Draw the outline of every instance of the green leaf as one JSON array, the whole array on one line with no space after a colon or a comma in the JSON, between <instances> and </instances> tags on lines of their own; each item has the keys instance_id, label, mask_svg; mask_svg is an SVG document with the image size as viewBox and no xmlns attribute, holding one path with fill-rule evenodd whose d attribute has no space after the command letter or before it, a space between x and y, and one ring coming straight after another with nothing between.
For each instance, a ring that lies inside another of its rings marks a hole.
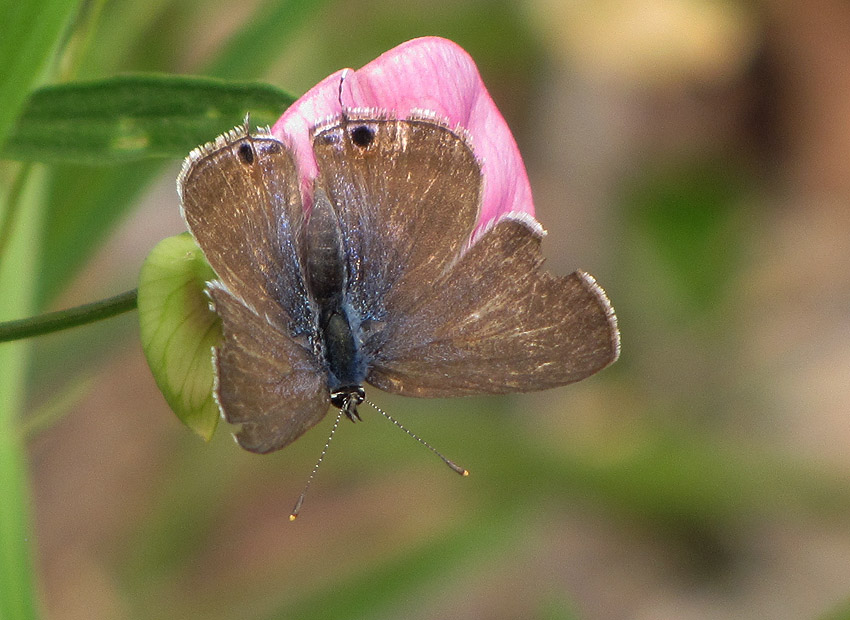
<instances>
[{"instance_id":1,"label":"green leaf","mask_svg":"<svg viewBox=\"0 0 850 620\"><path fill-rule=\"evenodd\" d=\"M70 0L45 0L35 1L5 0L0 5L0 18L2 22L2 35L0 39L0 145L2 145L21 110L32 87L42 78L44 71L56 48L71 15L76 11L78 2Z\"/></svg>"},{"instance_id":2,"label":"green leaf","mask_svg":"<svg viewBox=\"0 0 850 620\"><path fill-rule=\"evenodd\" d=\"M25 395L25 376L32 352L32 342L23 340L0 344L0 452L0 617L4 620L33 620L37 617L30 550L32 545L32 527L29 522L30 512L25 439L20 427ZM39 270L39 246L34 242L43 216L43 194L48 175L43 167L36 166L29 169L20 195L12 198L20 202L9 243L0 262L0 321L18 319L32 313L32 301ZM0 204L0 210L12 207Z\"/></svg>"},{"instance_id":3,"label":"green leaf","mask_svg":"<svg viewBox=\"0 0 850 620\"><path fill-rule=\"evenodd\" d=\"M270 84L232 83L216 79L166 75L131 75L95 81L46 86L33 93L21 118L10 136L3 153L6 158L30 161L114 164L153 158L182 158L194 147L209 140L243 120L246 113L250 112L253 125L272 124L293 101L291 96Z\"/></svg>"},{"instance_id":4,"label":"green leaf","mask_svg":"<svg viewBox=\"0 0 850 620\"><path fill-rule=\"evenodd\" d=\"M64 166L57 171L51 205L44 231L47 256L62 258L47 262L39 282L40 303L48 302L61 288L69 275L78 269L143 190L145 185L160 168L159 157L183 158L192 149L244 120L245 112L252 112L252 123L272 123L288 107L293 98L273 86L258 84L230 83L214 79L148 75L123 77L94 82L46 88L34 97L32 110L20 125L19 152L52 160L64 159L119 164L106 168L89 168L78 165ZM52 144L49 135L57 136ZM64 117L59 112L67 107Z\"/></svg>"},{"instance_id":5,"label":"green leaf","mask_svg":"<svg viewBox=\"0 0 850 620\"><path fill-rule=\"evenodd\" d=\"M74 166L62 167L57 173L45 227L44 251L47 258L39 284L38 296L39 308L54 299L68 280L76 273L162 168L160 160L90 170ZM233 41L243 40L260 32L273 33L274 39L266 37L265 42L291 40L311 14L326 0L273 0L266 3L234 37ZM205 72L220 77L232 77L243 80L261 77L277 56L279 48L271 43L251 53L241 44L225 44L222 52ZM220 131L216 129L196 142L194 146L214 139ZM137 46L151 46L151 41L137 41ZM123 16L119 21L122 25L131 16ZM92 50L95 57L99 50Z\"/></svg>"},{"instance_id":6,"label":"green leaf","mask_svg":"<svg viewBox=\"0 0 850 620\"><path fill-rule=\"evenodd\" d=\"M206 440L212 437L220 417L218 407L213 397L214 374L211 351L221 340L220 320L210 308L208 299L204 291L206 282L216 277L191 235L185 233L162 240L149 254L142 267L138 290L138 307L142 347L157 384L169 405L180 420Z\"/></svg>"}]
</instances>

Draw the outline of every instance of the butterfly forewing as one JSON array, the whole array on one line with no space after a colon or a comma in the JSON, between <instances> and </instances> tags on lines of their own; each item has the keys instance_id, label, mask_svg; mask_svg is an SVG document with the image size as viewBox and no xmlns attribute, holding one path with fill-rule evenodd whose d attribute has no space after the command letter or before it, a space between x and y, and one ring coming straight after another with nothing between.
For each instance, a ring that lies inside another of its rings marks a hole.
<instances>
[{"instance_id":1,"label":"butterfly forewing","mask_svg":"<svg viewBox=\"0 0 850 620\"><path fill-rule=\"evenodd\" d=\"M314 149L320 173L317 183L327 194L338 214L345 242L349 268L348 298L364 319L392 320L431 291L432 284L461 254L478 217L481 185L480 167L466 141L443 125L425 119L391 120L346 116L315 131Z\"/></svg>"},{"instance_id":2,"label":"butterfly forewing","mask_svg":"<svg viewBox=\"0 0 850 620\"><path fill-rule=\"evenodd\" d=\"M228 290L258 312L291 327L294 332L308 333L313 322L309 305L304 302L307 293L299 255L295 250L303 219L297 174L292 158L282 143L268 134L248 134L242 127L221 136L216 142L195 150L187 160L178 182L184 215L189 228L213 269Z\"/></svg>"},{"instance_id":3,"label":"butterfly forewing","mask_svg":"<svg viewBox=\"0 0 850 620\"><path fill-rule=\"evenodd\" d=\"M411 396L434 397L540 390L579 381L615 361L619 351L619 336L613 311L604 293L591 277L579 271L563 278L539 270L543 261L539 247L542 230L531 217L507 218L483 235L452 269L433 282L431 296L389 324L383 332L364 345L372 363L366 381L382 389Z\"/></svg>"},{"instance_id":4,"label":"butterfly forewing","mask_svg":"<svg viewBox=\"0 0 850 620\"><path fill-rule=\"evenodd\" d=\"M216 351L216 398L227 421L242 426L236 437L242 447L253 452L268 452L286 446L325 416L329 405L327 375L315 350L318 339L314 306L308 296L298 248L303 219L298 180L292 158L281 142L267 134L249 135L245 129L237 128L189 156L179 180L184 216L192 233L219 279L208 287L214 308L222 319L223 341Z\"/></svg>"}]
</instances>

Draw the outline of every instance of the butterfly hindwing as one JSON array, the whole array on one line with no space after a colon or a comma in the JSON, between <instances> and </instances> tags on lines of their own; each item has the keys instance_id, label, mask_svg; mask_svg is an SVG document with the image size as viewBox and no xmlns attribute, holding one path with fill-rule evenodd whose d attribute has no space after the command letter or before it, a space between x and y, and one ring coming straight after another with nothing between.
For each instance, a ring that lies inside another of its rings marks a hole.
<instances>
[{"instance_id":1,"label":"butterfly hindwing","mask_svg":"<svg viewBox=\"0 0 850 620\"><path fill-rule=\"evenodd\" d=\"M619 336L613 311L604 292L589 275L579 271L562 278L539 270L543 260L539 247L542 230L533 218L524 216L505 218L476 241L458 263L433 283L431 296L391 322L387 329L364 346L372 364L366 381L384 390L411 396L442 397L488 393L520 392L545 389L581 380L613 362L619 353Z\"/></svg>"},{"instance_id":2,"label":"butterfly hindwing","mask_svg":"<svg viewBox=\"0 0 850 620\"><path fill-rule=\"evenodd\" d=\"M236 438L242 447L253 452L268 452L286 446L325 416L329 406L327 376L316 350L318 339L314 306L309 297L299 251L303 217L297 174L293 160L283 143L265 133L251 134L239 127L189 156L178 181L184 215L190 230L219 279L209 284L208 292L222 323L223 341L215 352L216 380L215 395L225 419L241 426Z\"/></svg>"},{"instance_id":3,"label":"butterfly hindwing","mask_svg":"<svg viewBox=\"0 0 850 620\"><path fill-rule=\"evenodd\" d=\"M326 377L313 354L283 331L286 327L270 323L248 308L225 289L215 283L208 289L216 311L222 319L223 341L214 354L217 373L216 398L228 422L242 425L236 437L242 447L253 452L265 453L285 447L318 422L328 412L329 400Z\"/></svg>"}]
</instances>

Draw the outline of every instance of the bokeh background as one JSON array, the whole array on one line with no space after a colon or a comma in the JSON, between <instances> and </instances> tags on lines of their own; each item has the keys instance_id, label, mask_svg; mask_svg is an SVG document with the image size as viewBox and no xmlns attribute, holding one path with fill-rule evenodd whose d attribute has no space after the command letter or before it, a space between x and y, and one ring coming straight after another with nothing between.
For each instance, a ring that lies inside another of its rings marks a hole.
<instances>
[{"instance_id":1,"label":"bokeh background","mask_svg":"<svg viewBox=\"0 0 850 620\"><path fill-rule=\"evenodd\" d=\"M624 350L617 364L583 383L539 394L426 402L369 392L377 403L473 473L463 480L367 408L362 425L343 424L296 523L287 518L330 429L331 418L283 452L260 457L239 450L223 425L210 445L201 442L170 413L142 359L135 314L36 340L27 407L38 426L29 444L36 572L43 615L51 620L290 618L620 619L850 618L850 47L850 5L842 0L785 1L635 0L411 0L180 1L115 0L82 3L92 27L75 73L79 80L132 71L161 71L271 82L297 95L339 67L358 67L402 41L429 33L452 38L470 52L517 139L529 170L539 218L550 233L543 245L550 270L563 275L580 266L597 276L618 310ZM138 194L138 207L117 219L107 243L91 248L81 273L48 301L50 308L68 307L134 287L141 261L159 239L183 231L174 184L180 162L174 161ZM234 74L214 61L235 46L244 50ZM67 186L53 182L52 199L66 199Z\"/></svg>"}]
</instances>

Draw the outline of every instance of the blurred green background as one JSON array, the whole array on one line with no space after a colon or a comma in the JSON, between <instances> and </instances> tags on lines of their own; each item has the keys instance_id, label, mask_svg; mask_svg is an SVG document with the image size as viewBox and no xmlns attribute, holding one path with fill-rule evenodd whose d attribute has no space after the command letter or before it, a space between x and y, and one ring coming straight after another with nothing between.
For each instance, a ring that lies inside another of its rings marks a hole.
<instances>
[{"instance_id":1,"label":"blurred green background","mask_svg":"<svg viewBox=\"0 0 850 620\"><path fill-rule=\"evenodd\" d=\"M539 218L550 233L543 245L550 271L563 274L580 267L594 274L613 300L623 335L623 355L616 365L580 384L538 394L435 402L391 397L372 389L370 398L472 473L463 480L367 408L361 425L343 423L297 522L287 517L328 434L331 418L284 451L261 457L238 450L224 426L207 446L169 412L143 361L134 314L33 341L18 380L27 454L36 598L45 619L487 618L585 619L850 618L850 71L850 5L840 0L742 2L698 0L526 1L468 0L297 0L236 3L216 0L83 0L60 34L46 82L110 77L125 72L165 72L267 82L297 96L338 67L358 67L400 42L429 33L453 39L471 53L526 157ZM16 231L23 251L3 254L6 304L23 280L32 302L4 315L71 306L133 288L143 258L159 239L183 231L174 184L181 161L172 158L94 167L79 164L31 165L30 188L14 184L27 164L1 162L5 206L15 194L44 209L37 220L18 214L31 230ZM30 74L22 89L40 85Z\"/></svg>"}]
</instances>

